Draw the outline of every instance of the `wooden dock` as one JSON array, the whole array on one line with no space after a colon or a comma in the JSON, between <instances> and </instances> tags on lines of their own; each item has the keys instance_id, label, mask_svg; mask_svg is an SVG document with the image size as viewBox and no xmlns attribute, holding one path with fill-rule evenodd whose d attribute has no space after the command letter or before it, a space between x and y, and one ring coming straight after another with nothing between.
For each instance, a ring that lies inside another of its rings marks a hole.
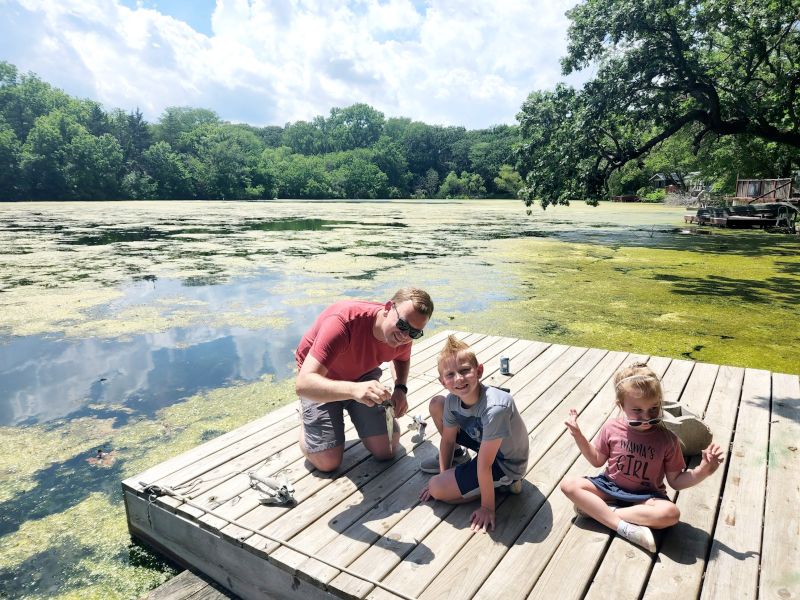
<instances>
[{"instance_id":1,"label":"wooden dock","mask_svg":"<svg viewBox=\"0 0 800 600\"><path fill-rule=\"evenodd\" d=\"M139 600L231 600L236 598L220 588L218 584L186 569Z\"/></svg>"},{"instance_id":2,"label":"wooden dock","mask_svg":"<svg viewBox=\"0 0 800 600\"><path fill-rule=\"evenodd\" d=\"M486 366L484 382L510 388L530 434L530 466L521 495L497 495L497 529L491 535L471 533L468 519L476 503L454 506L438 502L418 503L418 493L429 476L419 472L418 462L437 453L438 436L431 422L424 442L408 426L413 415L427 415L428 399L442 391L436 373L436 356L447 331L415 344L409 388L409 414L402 418L401 451L393 461L379 462L370 458L350 427L342 468L333 476L309 471L299 450L296 402L122 482L131 534L203 574L242 598L516 599L520 598L711 599L800 599L800 379L795 375L460 332ZM658 553L649 554L587 518L578 518L557 485L565 475L597 473L582 457L563 424L569 408L576 407L584 434L591 438L615 411L611 378L616 370L635 360L645 360L661 376L666 400L679 402L704 418L727 455L724 465L699 486L671 494L682 513L680 524L657 534ZM283 474L295 485L296 506L261 505L249 485L249 470L265 474ZM147 493L145 483L172 489L182 497ZM510 357L511 375L503 377L498 370L500 355Z\"/></svg>"}]
</instances>

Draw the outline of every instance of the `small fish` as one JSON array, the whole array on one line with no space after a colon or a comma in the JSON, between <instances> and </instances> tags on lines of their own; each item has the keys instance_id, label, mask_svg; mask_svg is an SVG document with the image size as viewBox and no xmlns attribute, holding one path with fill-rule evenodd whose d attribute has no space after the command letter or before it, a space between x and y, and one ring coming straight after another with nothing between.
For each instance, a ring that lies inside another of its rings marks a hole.
<instances>
[{"instance_id":1,"label":"small fish","mask_svg":"<svg viewBox=\"0 0 800 600\"><path fill-rule=\"evenodd\" d=\"M390 448L392 444L393 430L394 417L395 415L393 406L389 400L387 400L382 403L383 408L384 406L387 431L388 439Z\"/></svg>"}]
</instances>

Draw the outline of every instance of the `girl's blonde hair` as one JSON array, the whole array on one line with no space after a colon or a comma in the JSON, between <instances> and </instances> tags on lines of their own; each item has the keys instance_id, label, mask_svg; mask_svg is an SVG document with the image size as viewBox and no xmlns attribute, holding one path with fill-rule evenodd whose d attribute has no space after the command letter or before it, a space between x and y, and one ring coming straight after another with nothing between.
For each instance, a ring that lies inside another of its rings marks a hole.
<instances>
[{"instance_id":1,"label":"girl's blonde hair","mask_svg":"<svg viewBox=\"0 0 800 600\"><path fill-rule=\"evenodd\" d=\"M614 378L614 382L616 397L616 404L622 409L625 398L631 396L651 400L657 400L659 407L663 412L663 391L658 376L644 363L636 362L617 372Z\"/></svg>"},{"instance_id":2,"label":"girl's blonde hair","mask_svg":"<svg viewBox=\"0 0 800 600\"><path fill-rule=\"evenodd\" d=\"M470 349L469 345L455 337L454 335L449 335L438 357L438 369L441 375L443 363L453 358L457 359L462 358L466 358L473 367L477 367L479 363L475 354Z\"/></svg>"}]
</instances>

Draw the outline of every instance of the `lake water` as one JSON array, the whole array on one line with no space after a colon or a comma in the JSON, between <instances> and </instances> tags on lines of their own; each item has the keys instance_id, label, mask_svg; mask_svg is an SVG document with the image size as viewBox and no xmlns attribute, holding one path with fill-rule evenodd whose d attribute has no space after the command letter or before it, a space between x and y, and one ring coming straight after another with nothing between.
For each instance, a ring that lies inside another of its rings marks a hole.
<instances>
[{"instance_id":1,"label":"lake water","mask_svg":"<svg viewBox=\"0 0 800 600\"><path fill-rule=\"evenodd\" d=\"M800 291L800 244L797 237L759 232L700 231L684 227L681 208L647 205L577 205L530 211L514 201L394 202L145 202L0 204L0 549L0 597L136 597L173 574L154 554L128 542L119 481L292 400L293 349L319 310L341 297L386 300L401 285L416 284L430 292L437 306L428 331L450 328L796 373L800 370L800 343L796 315Z\"/></svg>"}]
</instances>

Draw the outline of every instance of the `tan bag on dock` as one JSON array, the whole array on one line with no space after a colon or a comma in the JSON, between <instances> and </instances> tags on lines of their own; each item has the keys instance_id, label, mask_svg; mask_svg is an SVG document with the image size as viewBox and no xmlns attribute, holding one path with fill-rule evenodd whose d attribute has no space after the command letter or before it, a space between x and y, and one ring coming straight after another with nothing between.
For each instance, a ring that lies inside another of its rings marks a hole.
<instances>
[{"instance_id":1,"label":"tan bag on dock","mask_svg":"<svg viewBox=\"0 0 800 600\"><path fill-rule=\"evenodd\" d=\"M711 443L712 435L710 428L698 417L678 403L665 403L663 408L664 412L664 423L668 430L676 434L679 439L684 457L699 454Z\"/></svg>"}]
</instances>

